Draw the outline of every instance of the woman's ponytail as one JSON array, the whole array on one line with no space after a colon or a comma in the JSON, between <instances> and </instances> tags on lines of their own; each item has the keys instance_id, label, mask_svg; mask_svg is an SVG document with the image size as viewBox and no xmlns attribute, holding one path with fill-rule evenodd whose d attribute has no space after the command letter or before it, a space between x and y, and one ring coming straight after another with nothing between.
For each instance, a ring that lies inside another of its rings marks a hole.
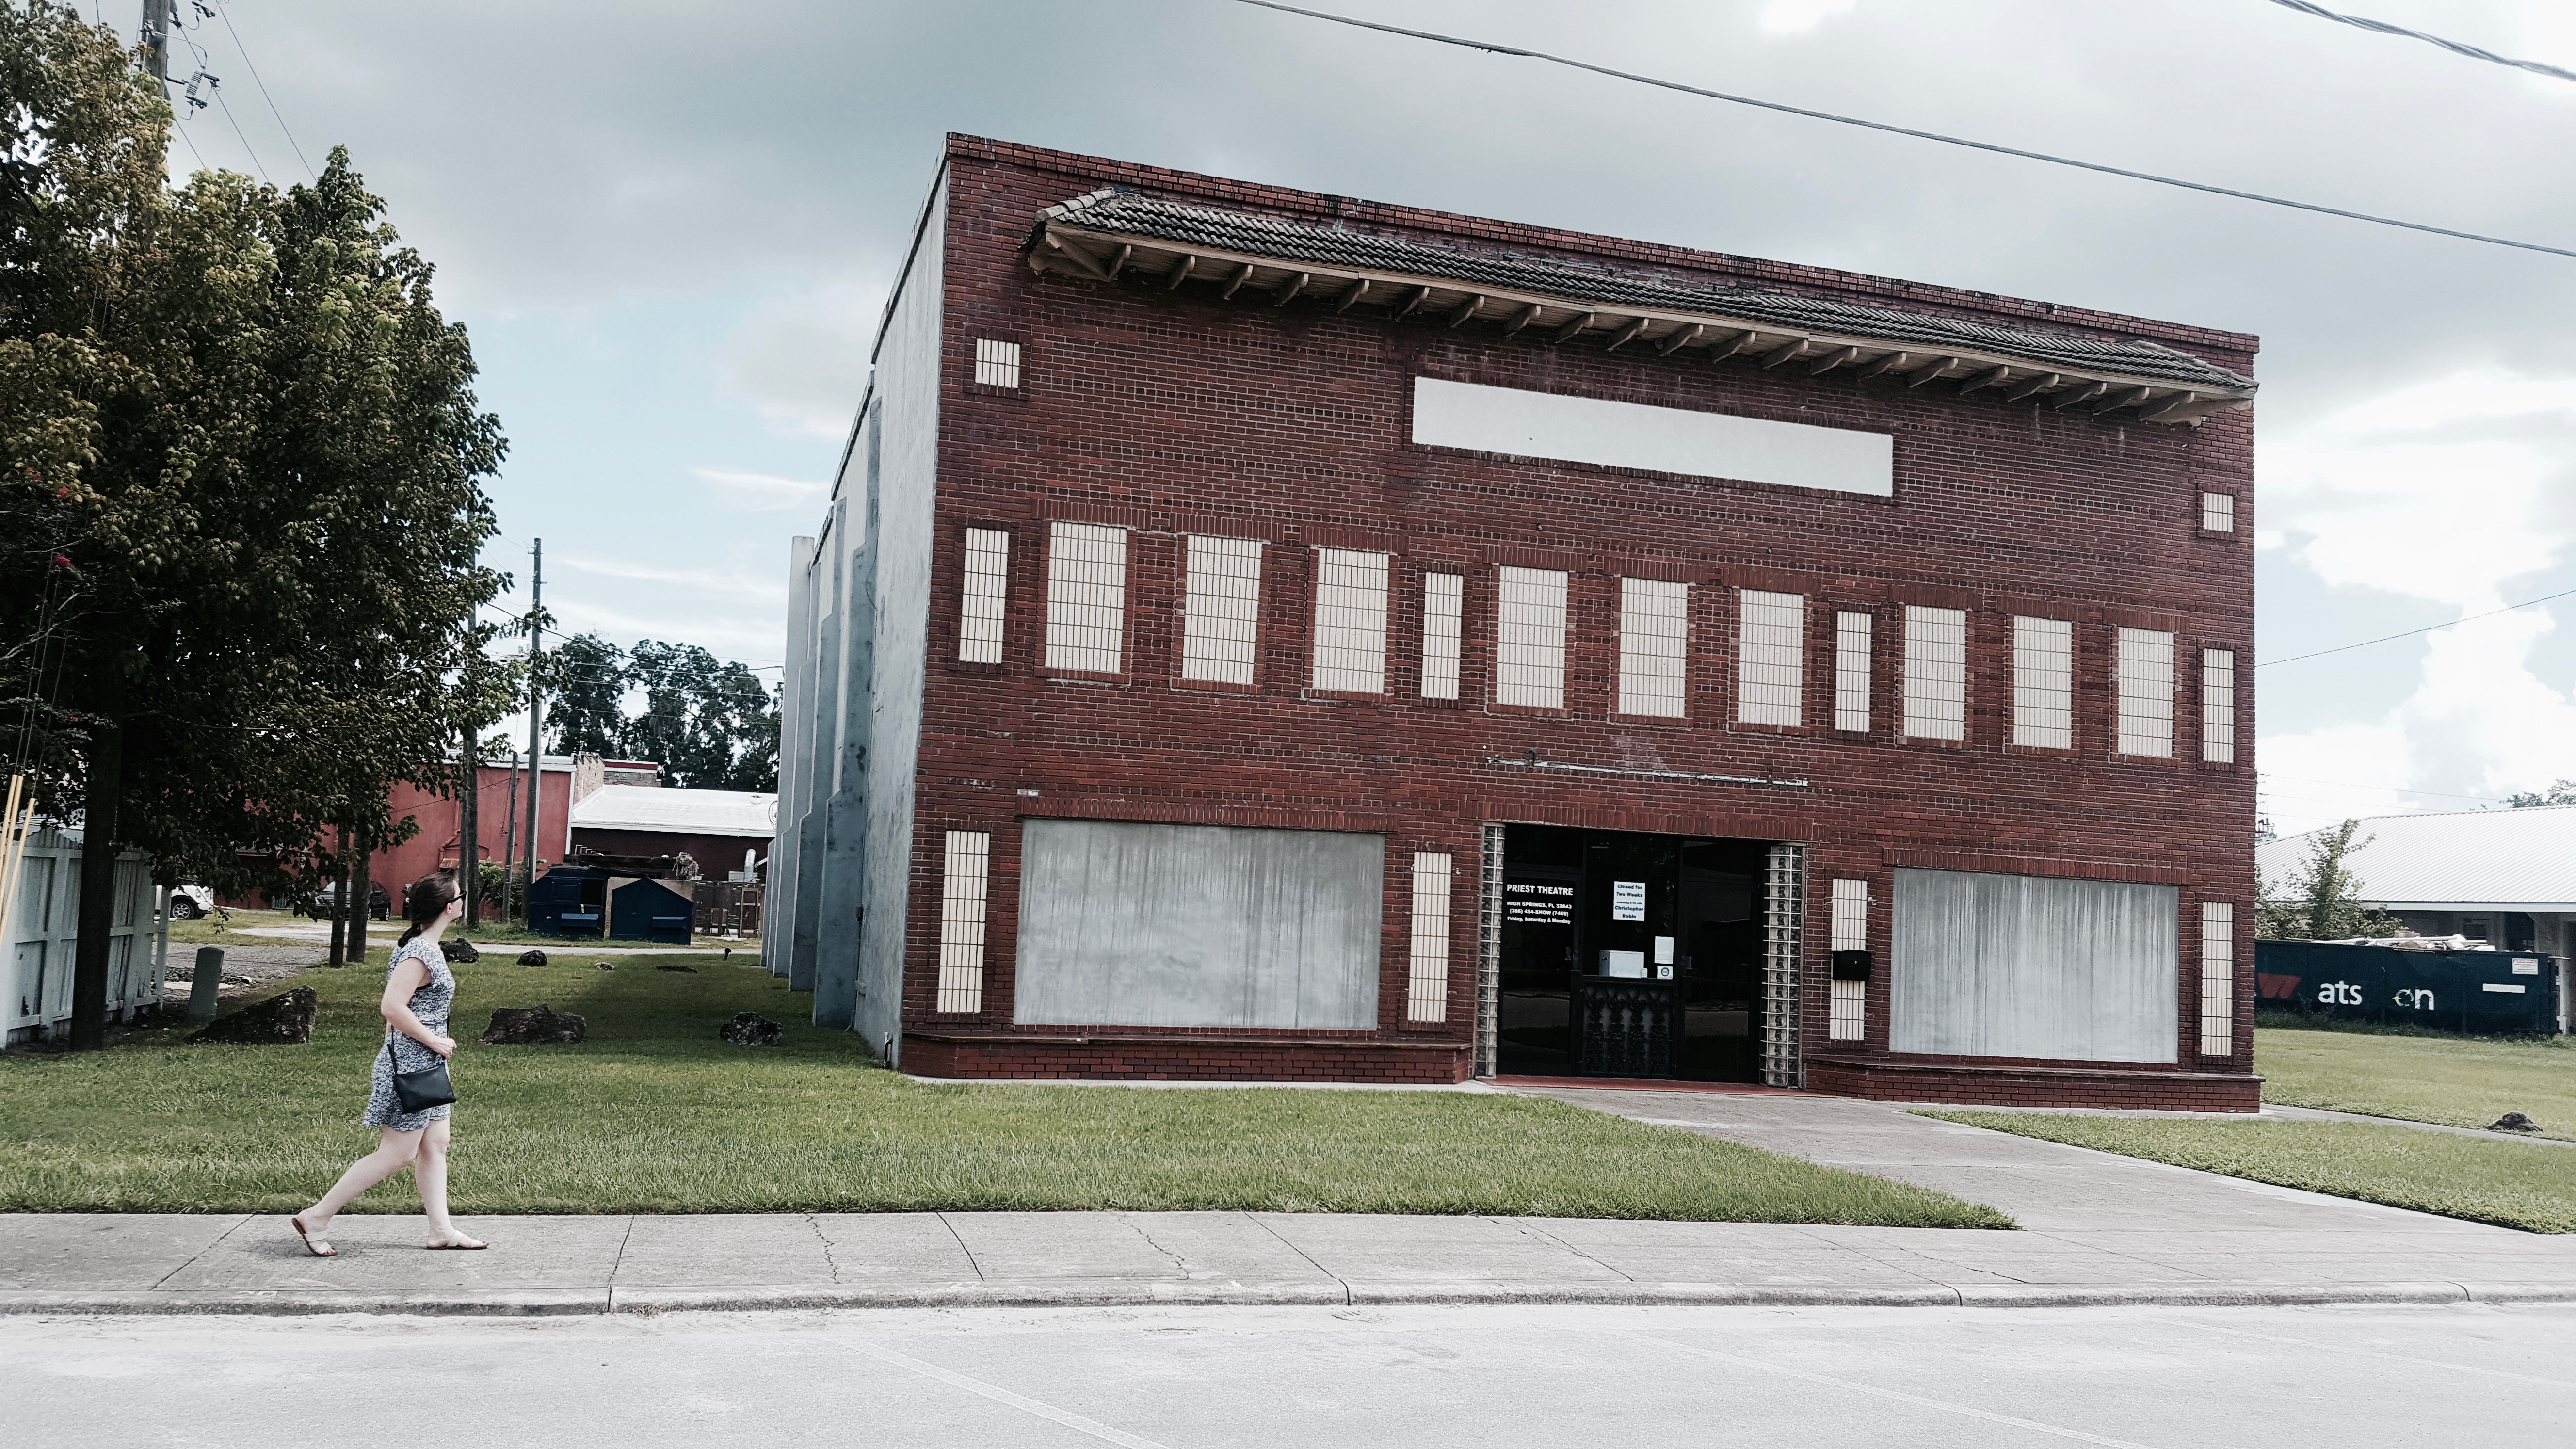
<instances>
[{"instance_id":1,"label":"woman's ponytail","mask_svg":"<svg viewBox=\"0 0 2576 1449\"><path fill-rule=\"evenodd\" d=\"M405 914L410 926L399 939L398 944L408 944L444 914L460 893L455 872L441 871L412 882L404 891Z\"/></svg>"}]
</instances>

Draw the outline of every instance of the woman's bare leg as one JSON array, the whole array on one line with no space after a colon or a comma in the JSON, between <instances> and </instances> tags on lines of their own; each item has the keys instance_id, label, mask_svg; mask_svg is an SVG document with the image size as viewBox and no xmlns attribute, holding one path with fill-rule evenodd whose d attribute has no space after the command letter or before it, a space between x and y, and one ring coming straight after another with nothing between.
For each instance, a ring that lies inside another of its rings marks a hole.
<instances>
[{"instance_id":1,"label":"woman's bare leg","mask_svg":"<svg viewBox=\"0 0 2576 1449\"><path fill-rule=\"evenodd\" d=\"M420 1155L414 1166L415 1179L428 1221L428 1246L479 1246L478 1241L456 1230L448 1214L446 1186L448 1151L451 1138L450 1119L433 1120L422 1135Z\"/></svg>"},{"instance_id":2,"label":"woman's bare leg","mask_svg":"<svg viewBox=\"0 0 2576 1449\"><path fill-rule=\"evenodd\" d=\"M379 1148L351 1165L327 1193L294 1218L308 1238L319 1238L339 1211L352 1199L412 1163L420 1150L423 1132L402 1132L386 1126L382 1132Z\"/></svg>"}]
</instances>

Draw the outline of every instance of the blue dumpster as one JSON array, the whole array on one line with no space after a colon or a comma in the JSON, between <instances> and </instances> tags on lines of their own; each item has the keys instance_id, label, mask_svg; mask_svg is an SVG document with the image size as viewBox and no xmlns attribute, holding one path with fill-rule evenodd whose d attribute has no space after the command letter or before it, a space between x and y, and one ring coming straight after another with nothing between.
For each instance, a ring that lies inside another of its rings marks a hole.
<instances>
[{"instance_id":1,"label":"blue dumpster","mask_svg":"<svg viewBox=\"0 0 2576 1449\"><path fill-rule=\"evenodd\" d=\"M596 868L557 865L539 877L528 890L527 928L535 934L596 937L604 934L609 874Z\"/></svg>"},{"instance_id":2,"label":"blue dumpster","mask_svg":"<svg viewBox=\"0 0 2576 1449\"><path fill-rule=\"evenodd\" d=\"M693 898L661 881L652 879L633 879L615 885L609 892L609 936L623 940L643 940L681 945L690 944L694 905Z\"/></svg>"},{"instance_id":3,"label":"blue dumpster","mask_svg":"<svg viewBox=\"0 0 2576 1449\"><path fill-rule=\"evenodd\" d=\"M2558 962L2546 954L2493 951L2442 952L2303 941L2259 940L2255 948L2259 1005L2309 1014L2384 1024L2408 1024L2468 1033L2556 1033L2558 1017Z\"/></svg>"}]
</instances>

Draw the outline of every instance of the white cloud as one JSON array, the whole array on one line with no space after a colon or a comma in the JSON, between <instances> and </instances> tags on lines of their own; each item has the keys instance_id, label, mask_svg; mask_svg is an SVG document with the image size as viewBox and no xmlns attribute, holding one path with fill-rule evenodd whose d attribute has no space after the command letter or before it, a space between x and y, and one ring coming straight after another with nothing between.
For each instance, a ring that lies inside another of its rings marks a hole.
<instances>
[{"instance_id":1,"label":"white cloud","mask_svg":"<svg viewBox=\"0 0 2576 1449\"><path fill-rule=\"evenodd\" d=\"M838 440L846 436L870 372L869 353L884 302L884 278L837 278L764 303L734 329L722 346L721 373L726 389L747 398L773 428L790 434Z\"/></svg>"},{"instance_id":2,"label":"white cloud","mask_svg":"<svg viewBox=\"0 0 2576 1449\"><path fill-rule=\"evenodd\" d=\"M686 588L767 603L784 603L788 593L783 581L740 573L728 573L715 570L666 566L626 559L611 559L569 553L559 556L562 566L595 576Z\"/></svg>"},{"instance_id":3,"label":"white cloud","mask_svg":"<svg viewBox=\"0 0 2576 1449\"><path fill-rule=\"evenodd\" d=\"M816 503L826 495L829 485L728 468L694 467L689 471L711 488L729 505L745 511L785 511Z\"/></svg>"},{"instance_id":4,"label":"white cloud","mask_svg":"<svg viewBox=\"0 0 2576 1449\"><path fill-rule=\"evenodd\" d=\"M1760 28L1767 33L1778 34L1803 32L1821 24L1824 20L1850 12L1856 7L1857 0L1769 0L1759 18Z\"/></svg>"}]
</instances>

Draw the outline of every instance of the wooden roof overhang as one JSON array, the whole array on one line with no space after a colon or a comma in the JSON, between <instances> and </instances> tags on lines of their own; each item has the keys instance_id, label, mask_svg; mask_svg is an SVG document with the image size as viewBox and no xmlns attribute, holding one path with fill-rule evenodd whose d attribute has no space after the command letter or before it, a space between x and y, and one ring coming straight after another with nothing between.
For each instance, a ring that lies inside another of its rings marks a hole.
<instances>
[{"instance_id":1,"label":"wooden roof overhang","mask_svg":"<svg viewBox=\"0 0 2576 1449\"><path fill-rule=\"evenodd\" d=\"M1125 233L1090 230L1068 220L1048 218L1031 241L1029 260L1036 272L1175 290L1186 283L1213 290L1221 300L1284 307L1294 302L1344 313L1357 307L1454 329L1473 323L1548 345L1599 338L1611 352L1624 348L1717 361L1741 357L1764 369L1793 368L1815 376L1838 371L1863 380L1891 374L1913 389L1938 381L1955 382L1959 395L1992 391L2008 403L2037 399L2052 407L2104 414L2133 409L2146 422L2196 426L2212 414L2251 408L2254 388L2177 382L2057 359L2036 361L1974 346L1892 340L1710 310L1633 306L1449 278L1305 259L1289 260Z\"/></svg>"}]
</instances>

